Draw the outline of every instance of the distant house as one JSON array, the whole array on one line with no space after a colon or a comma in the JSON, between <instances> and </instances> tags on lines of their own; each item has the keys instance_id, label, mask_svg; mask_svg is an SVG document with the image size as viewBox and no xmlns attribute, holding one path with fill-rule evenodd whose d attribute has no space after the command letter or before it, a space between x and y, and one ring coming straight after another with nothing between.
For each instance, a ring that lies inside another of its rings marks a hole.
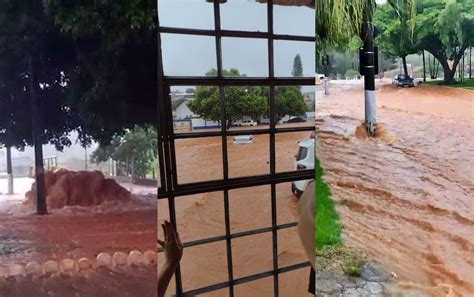
<instances>
[{"instance_id":1,"label":"distant house","mask_svg":"<svg viewBox=\"0 0 474 297\"><path fill-rule=\"evenodd\" d=\"M174 119L179 120L189 119L195 116L193 112L191 111L187 105L188 101L190 100L183 97L172 102L173 116Z\"/></svg>"},{"instance_id":2,"label":"distant house","mask_svg":"<svg viewBox=\"0 0 474 297\"><path fill-rule=\"evenodd\" d=\"M196 115L191 111L187 105L189 101L193 100L193 98L188 98L182 97L177 99L172 102L173 114L173 118L176 124L175 127L184 127L182 121L190 121L190 125L192 130L209 128L216 128L220 127L219 123L214 121L209 121L202 118ZM178 126L178 121L180 123Z\"/></svg>"}]
</instances>

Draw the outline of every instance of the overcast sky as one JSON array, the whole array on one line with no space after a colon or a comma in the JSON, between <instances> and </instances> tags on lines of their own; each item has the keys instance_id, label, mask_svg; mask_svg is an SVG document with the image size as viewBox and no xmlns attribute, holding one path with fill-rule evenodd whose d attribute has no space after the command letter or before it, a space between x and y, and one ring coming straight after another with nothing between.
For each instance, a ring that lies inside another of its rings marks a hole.
<instances>
[{"instance_id":1,"label":"overcast sky","mask_svg":"<svg viewBox=\"0 0 474 297\"><path fill-rule=\"evenodd\" d=\"M166 34L162 34L162 40L163 60L165 75L202 75L210 69L216 67L215 41L213 37ZM223 64L224 69L237 68L242 73L252 76L268 76L267 40L263 39L222 38ZM158 6L160 25L165 26L187 28L214 29L213 4L202 0L158 0ZM251 31L267 31L266 5L247 0L231 0L221 6L221 25L223 29ZM302 59L304 76L314 77L314 42L274 41L275 75L280 76L291 76L294 56L299 53ZM314 36L314 10L306 7L291 7L274 5L274 32L278 34L285 34Z\"/></svg>"}]
</instances>

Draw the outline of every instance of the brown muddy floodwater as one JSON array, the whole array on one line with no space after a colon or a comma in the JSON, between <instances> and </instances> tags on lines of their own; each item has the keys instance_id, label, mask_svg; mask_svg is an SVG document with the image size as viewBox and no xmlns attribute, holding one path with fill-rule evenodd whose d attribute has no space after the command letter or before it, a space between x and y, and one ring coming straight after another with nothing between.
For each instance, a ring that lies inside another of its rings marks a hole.
<instances>
[{"instance_id":1,"label":"brown muddy floodwater","mask_svg":"<svg viewBox=\"0 0 474 297\"><path fill-rule=\"evenodd\" d=\"M224 203L222 191L176 198L176 211L178 230L183 242L191 241L225 234ZM178 178L182 183L222 178L221 138L182 139L176 142L178 170ZM225 241L202 245L185 249L181 265L184 291L228 281L226 249ZM229 191L231 231L236 232L271 226L271 196L270 185ZM272 269L272 233L265 233L232 240L233 271L235 279ZM228 142L229 172L230 177L245 176L269 173L269 138L265 135L254 135L254 144L234 145L231 138ZM278 264L282 267L307 261L296 227L278 231ZM294 171L294 156L297 152L297 141L309 138L310 132L283 133L276 136L277 171ZM310 267L281 274L279 278L280 296L293 296L298 297L313 296L307 293ZM291 183L277 184L277 224L291 223L297 220L296 206L297 200L291 193ZM236 297L257 296L262 297L273 296L273 277L269 277L234 287ZM160 222L169 218L168 204L165 198L158 202L158 217ZM228 288L201 295L204 296L229 296ZM166 296L172 296L175 291L173 279ZM158 267L164 261L163 254L159 252ZM162 237L162 232L160 228L157 236Z\"/></svg>"},{"instance_id":2,"label":"brown muddy floodwater","mask_svg":"<svg viewBox=\"0 0 474 297\"><path fill-rule=\"evenodd\" d=\"M25 264L31 261L42 263L48 260L60 261L66 258L77 259L84 257L93 258L100 252L113 253L117 251L129 252L134 249L143 251L156 249L156 189L134 186L132 201L126 202L107 202L98 206L88 207L66 207L62 209L51 209L49 215L39 216L33 214L29 206L22 204L23 195L12 196L0 195L0 265L15 263ZM145 268L125 268L121 271L102 270L86 274L32 279L28 278L17 279L11 278L0 280L0 297L26 297L53 296L64 297L115 296L119 297L132 296L156 296L156 282L157 276L155 266Z\"/></svg>"},{"instance_id":3,"label":"brown muddy floodwater","mask_svg":"<svg viewBox=\"0 0 474 297\"><path fill-rule=\"evenodd\" d=\"M398 287L416 289L430 296L474 296L474 175L474 91L426 86L400 90L386 82L379 82L376 93L378 122L383 124L385 137L377 139L365 139L355 136L355 130L364 118L363 83L353 82L336 83L331 86L329 97L317 93L317 154L325 170L324 178L330 185L344 229L344 239L350 244L362 250L398 275Z\"/></svg>"}]
</instances>

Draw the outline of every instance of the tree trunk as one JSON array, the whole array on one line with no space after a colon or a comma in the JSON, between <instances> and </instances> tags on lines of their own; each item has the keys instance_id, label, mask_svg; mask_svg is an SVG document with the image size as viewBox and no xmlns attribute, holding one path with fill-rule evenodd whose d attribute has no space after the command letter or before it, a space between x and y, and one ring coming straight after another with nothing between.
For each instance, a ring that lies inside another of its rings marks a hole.
<instances>
[{"instance_id":1,"label":"tree trunk","mask_svg":"<svg viewBox=\"0 0 474 297\"><path fill-rule=\"evenodd\" d=\"M454 83L455 81L456 68L450 69L447 60L443 60L445 61L440 61L443 68L444 76L444 81L447 83Z\"/></svg>"},{"instance_id":2,"label":"tree trunk","mask_svg":"<svg viewBox=\"0 0 474 297\"><path fill-rule=\"evenodd\" d=\"M422 53L423 61L423 82L426 82L426 75L425 60L425 53L424 49Z\"/></svg>"},{"instance_id":3,"label":"tree trunk","mask_svg":"<svg viewBox=\"0 0 474 297\"><path fill-rule=\"evenodd\" d=\"M409 76L407 67L406 56L404 56L403 55L402 60L404 71L405 76Z\"/></svg>"},{"instance_id":4,"label":"tree trunk","mask_svg":"<svg viewBox=\"0 0 474 297\"><path fill-rule=\"evenodd\" d=\"M39 109L39 104L36 92L38 88L38 83L36 75L38 61L38 57L31 55L29 58L29 93L31 108L31 113L33 128L33 136L35 159L35 169L36 191L36 199L37 215L43 215L47 214L47 209L45 187L45 182L43 161L42 140L42 136L43 132L41 127L42 123L41 115Z\"/></svg>"}]
</instances>

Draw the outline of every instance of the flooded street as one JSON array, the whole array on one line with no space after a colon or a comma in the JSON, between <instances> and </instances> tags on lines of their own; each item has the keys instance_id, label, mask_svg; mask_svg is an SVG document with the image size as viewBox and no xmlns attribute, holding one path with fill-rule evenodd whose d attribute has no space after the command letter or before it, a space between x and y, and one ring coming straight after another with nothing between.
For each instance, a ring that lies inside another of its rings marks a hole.
<instances>
[{"instance_id":1,"label":"flooded street","mask_svg":"<svg viewBox=\"0 0 474 297\"><path fill-rule=\"evenodd\" d=\"M216 236L225 235L224 202L222 191L176 198L176 214L179 234L183 242L192 241ZM181 263L181 269L183 280L183 287L185 291L228 281L226 246L225 241L218 242L186 248ZM222 155L220 138L178 140L176 144L177 150L178 178L182 183L222 178ZM271 194L270 185L232 190L229 193L230 219L231 229L233 233L271 226ZM238 238L232 240L233 274L235 279L262 272L272 270L272 237L271 232ZM269 135L254 135L254 144L234 145L230 137L228 141L229 177L246 176L269 173ZM279 268L308 261L295 227L278 231L278 260ZM277 134L276 141L277 171L294 171L294 156L298 149L297 141L309 138L310 132L298 132ZM280 296L313 296L307 293L310 267L280 274L279 279ZM296 206L297 200L291 192L291 183L278 184L276 188L277 212L277 224L292 223L297 220ZM259 280L235 286L235 296L273 296L273 277L267 277ZM158 216L160 222L169 218L168 205L166 198L158 201ZM202 295L209 296L229 296L227 288ZM174 279L167 292L167 296L174 294ZM164 262L163 254L159 253L158 266ZM158 235L162 239L162 231L160 227Z\"/></svg>"},{"instance_id":2,"label":"flooded street","mask_svg":"<svg viewBox=\"0 0 474 297\"><path fill-rule=\"evenodd\" d=\"M23 265L31 261L42 263L48 260L78 259L84 257L94 259L99 252L107 252L111 254L119 251L127 253L135 249L143 251L156 249L156 188L121 184L128 189L132 189L133 199L128 202L108 202L92 207L66 207L62 209L50 209L47 216L37 216L30 206L23 204L24 193L31 185L32 179L20 178L15 180L15 190L18 194L12 196L0 195L0 263L4 265L16 263ZM141 292L141 296L156 296L156 269L146 268L125 268L121 271L101 271L75 275L30 279L29 278L0 280L0 296L32 296L72 296L132 296L136 292ZM36 287L38 291L31 290Z\"/></svg>"},{"instance_id":3,"label":"flooded street","mask_svg":"<svg viewBox=\"0 0 474 297\"><path fill-rule=\"evenodd\" d=\"M356 127L364 120L363 82L332 82L329 97L318 92L316 101L317 119L317 154L325 170L325 179L330 185L344 229L343 234L345 241L367 253L371 257L383 263L391 271L397 272L399 288L419 289L430 296L474 296L474 171L474 92L460 89L424 86L406 89L392 87L389 81L378 81L376 94L377 106L377 120L386 130L383 136L377 139L362 139L355 136Z\"/></svg>"}]
</instances>

